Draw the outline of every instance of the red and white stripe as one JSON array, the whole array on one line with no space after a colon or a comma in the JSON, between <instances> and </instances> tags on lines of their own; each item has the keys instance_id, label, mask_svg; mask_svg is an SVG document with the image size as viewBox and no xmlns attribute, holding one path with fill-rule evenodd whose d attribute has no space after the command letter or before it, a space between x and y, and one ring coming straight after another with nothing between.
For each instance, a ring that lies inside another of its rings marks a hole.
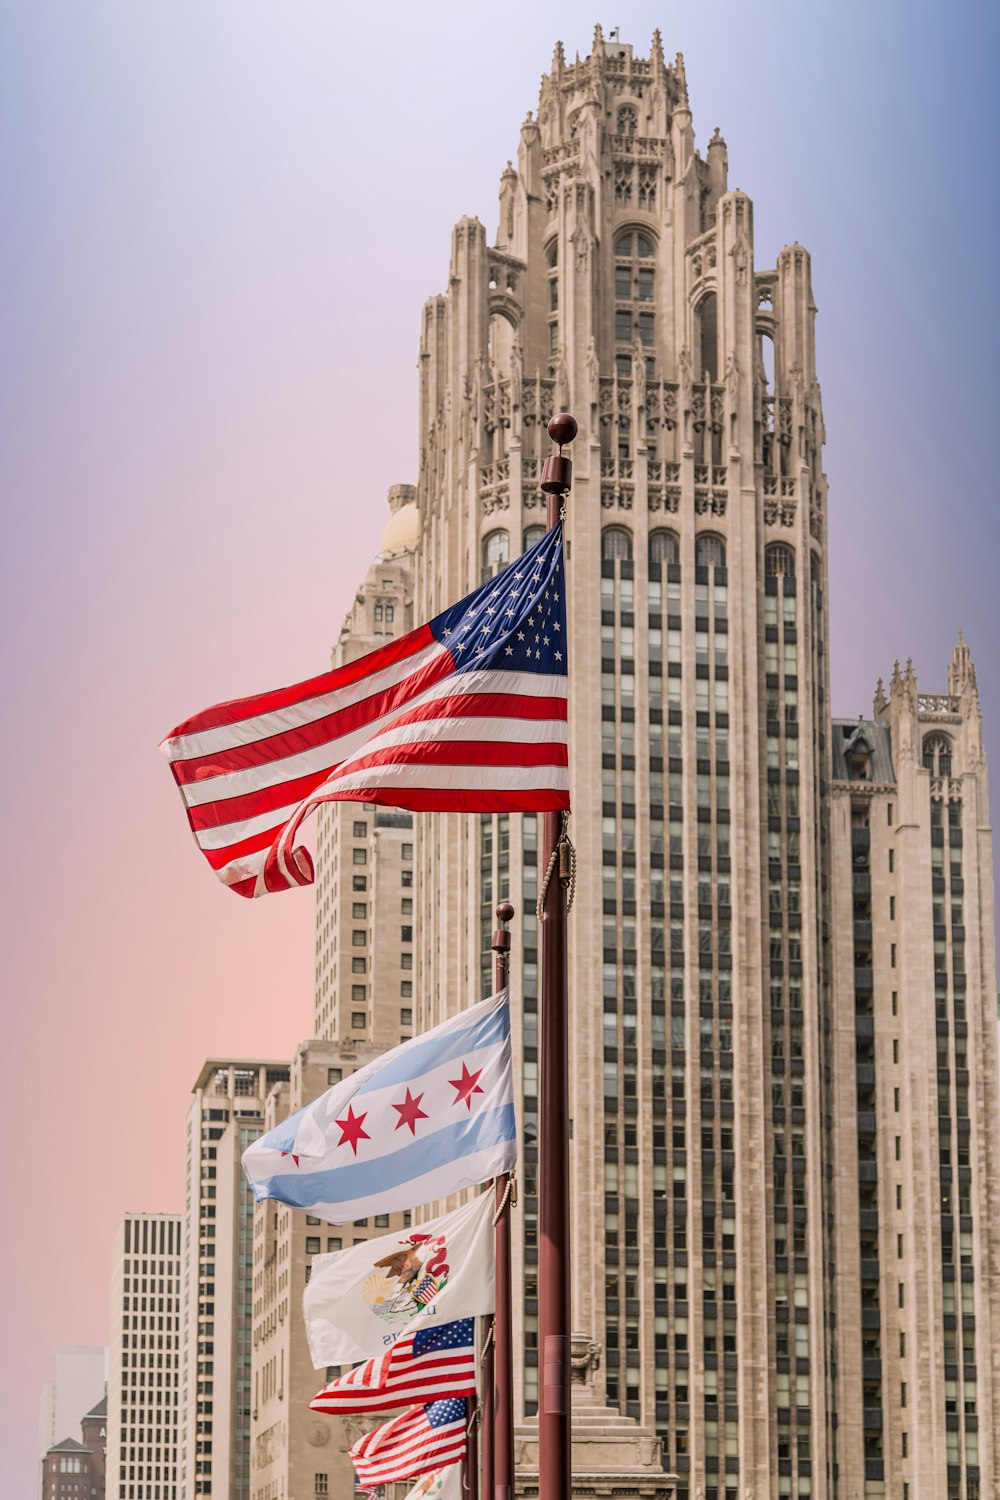
<instances>
[{"instance_id":1,"label":"red and white stripe","mask_svg":"<svg viewBox=\"0 0 1000 1500\"><path fill-rule=\"evenodd\" d=\"M357 660L299 685L213 707L179 725L161 744L186 806L195 840L221 881L250 898L313 881L313 864L307 851L292 842L302 821L323 802L333 800L372 801L414 810L482 812L537 811L568 808L566 677L491 669L458 672L452 654L427 624Z\"/></svg>"},{"instance_id":2,"label":"red and white stripe","mask_svg":"<svg viewBox=\"0 0 1000 1500\"><path fill-rule=\"evenodd\" d=\"M466 1455L467 1425L465 1416L438 1427L430 1426L423 1406L417 1406L370 1432L350 1448L349 1455L359 1479L368 1484L390 1483L412 1478L462 1460Z\"/></svg>"},{"instance_id":3,"label":"red and white stripe","mask_svg":"<svg viewBox=\"0 0 1000 1500\"><path fill-rule=\"evenodd\" d=\"M387 1353L370 1359L334 1381L310 1402L311 1409L330 1414L352 1414L393 1410L419 1402L431 1402L445 1397L474 1395L476 1391L476 1366L474 1349L436 1349L414 1357L412 1335L398 1341Z\"/></svg>"}]
</instances>

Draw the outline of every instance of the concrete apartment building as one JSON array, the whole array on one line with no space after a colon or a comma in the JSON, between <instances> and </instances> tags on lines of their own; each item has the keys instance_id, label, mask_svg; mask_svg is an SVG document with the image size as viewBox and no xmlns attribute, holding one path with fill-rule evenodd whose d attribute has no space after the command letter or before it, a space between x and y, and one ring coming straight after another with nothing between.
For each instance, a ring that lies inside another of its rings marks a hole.
<instances>
[{"instance_id":1,"label":"concrete apartment building","mask_svg":"<svg viewBox=\"0 0 1000 1500\"><path fill-rule=\"evenodd\" d=\"M115 1238L112 1262L108 1380L106 1493L110 1500L180 1500L179 1441L181 1342L181 1266L183 1219L179 1214L127 1214Z\"/></svg>"},{"instance_id":2,"label":"concrete apartment building","mask_svg":"<svg viewBox=\"0 0 1000 1500\"><path fill-rule=\"evenodd\" d=\"M289 1078L289 1064L272 1061L207 1059L195 1083L187 1122L186 1199L181 1308L182 1359L180 1400L181 1431L179 1459L184 1497L213 1496L218 1500L247 1500L250 1492L250 1429L253 1197L240 1165L243 1152L262 1133L265 1100L272 1087Z\"/></svg>"}]
</instances>

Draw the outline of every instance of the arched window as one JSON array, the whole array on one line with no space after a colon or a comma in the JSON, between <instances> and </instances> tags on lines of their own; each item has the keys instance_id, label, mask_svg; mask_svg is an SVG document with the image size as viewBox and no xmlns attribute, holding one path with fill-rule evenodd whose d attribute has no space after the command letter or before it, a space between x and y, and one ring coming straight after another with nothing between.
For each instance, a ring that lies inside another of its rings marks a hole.
<instances>
[{"instance_id":1,"label":"arched window","mask_svg":"<svg viewBox=\"0 0 1000 1500\"><path fill-rule=\"evenodd\" d=\"M791 548L783 544L772 544L765 549L765 572L768 577L795 577L795 554Z\"/></svg>"},{"instance_id":2,"label":"arched window","mask_svg":"<svg viewBox=\"0 0 1000 1500\"><path fill-rule=\"evenodd\" d=\"M693 353L695 378L700 380L704 372L712 382L718 381L718 323L717 300L715 292L709 292L700 301L694 313L694 348Z\"/></svg>"},{"instance_id":3,"label":"arched window","mask_svg":"<svg viewBox=\"0 0 1000 1500\"><path fill-rule=\"evenodd\" d=\"M616 132L618 136L633 136L637 133L638 115L635 106L625 104L619 107L617 114Z\"/></svg>"},{"instance_id":4,"label":"arched window","mask_svg":"<svg viewBox=\"0 0 1000 1500\"><path fill-rule=\"evenodd\" d=\"M549 347L550 357L555 357L558 352L559 344L558 310L559 306L558 251L558 239L554 237L544 251L547 269L548 291Z\"/></svg>"},{"instance_id":5,"label":"arched window","mask_svg":"<svg viewBox=\"0 0 1000 1500\"><path fill-rule=\"evenodd\" d=\"M481 582L485 582L501 570L509 560L509 536L506 530L495 530L483 538L481 552Z\"/></svg>"},{"instance_id":6,"label":"arched window","mask_svg":"<svg viewBox=\"0 0 1000 1500\"><path fill-rule=\"evenodd\" d=\"M546 528L540 525L534 525L526 528L523 534L523 545L522 550L527 551L539 541L545 534Z\"/></svg>"},{"instance_id":7,"label":"arched window","mask_svg":"<svg viewBox=\"0 0 1000 1500\"><path fill-rule=\"evenodd\" d=\"M620 235L615 243L615 326L616 366L619 376L631 375L631 355L636 339L647 352L647 376L652 378L655 372L650 368L655 344L655 242L647 235L637 230L629 230Z\"/></svg>"},{"instance_id":8,"label":"arched window","mask_svg":"<svg viewBox=\"0 0 1000 1500\"><path fill-rule=\"evenodd\" d=\"M935 777L950 777L952 768L952 745L948 737L941 734L930 734L923 740L922 760L923 766Z\"/></svg>"},{"instance_id":9,"label":"arched window","mask_svg":"<svg viewBox=\"0 0 1000 1500\"><path fill-rule=\"evenodd\" d=\"M658 570L662 564L671 565L678 564L680 560L679 541L675 533L666 529L658 529L651 532L649 536L649 561L651 574L654 568Z\"/></svg>"},{"instance_id":10,"label":"arched window","mask_svg":"<svg viewBox=\"0 0 1000 1500\"><path fill-rule=\"evenodd\" d=\"M713 567L724 567L726 563L725 543L721 537L712 533L701 533L696 537L695 550L696 566Z\"/></svg>"},{"instance_id":11,"label":"arched window","mask_svg":"<svg viewBox=\"0 0 1000 1500\"><path fill-rule=\"evenodd\" d=\"M630 533L621 527L606 527L602 533L602 557L604 561L622 560L630 561L632 557L632 539Z\"/></svg>"}]
</instances>

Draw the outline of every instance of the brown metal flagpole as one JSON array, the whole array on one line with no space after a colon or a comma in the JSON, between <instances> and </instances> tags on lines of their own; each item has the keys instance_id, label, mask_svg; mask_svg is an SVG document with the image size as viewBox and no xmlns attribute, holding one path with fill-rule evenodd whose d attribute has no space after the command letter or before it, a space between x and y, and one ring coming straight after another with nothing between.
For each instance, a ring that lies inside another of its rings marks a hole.
<instances>
[{"instance_id":1,"label":"brown metal flagpole","mask_svg":"<svg viewBox=\"0 0 1000 1500\"><path fill-rule=\"evenodd\" d=\"M486 1335L481 1361L481 1437L480 1454L482 1482L480 1492L484 1500L491 1500L494 1468L494 1362L493 1319L484 1319Z\"/></svg>"},{"instance_id":2,"label":"brown metal flagpole","mask_svg":"<svg viewBox=\"0 0 1000 1500\"><path fill-rule=\"evenodd\" d=\"M569 1135L567 936L568 887L570 875L562 812L544 813L541 957L539 1185L538 1233L539 1247L539 1348L541 1364L539 1398L539 1500L571 1500L571 1389ZM572 481L572 465L561 449L578 435L576 419L563 412L548 423L549 435L561 451L545 460L541 488L547 495L547 523L550 528L557 524Z\"/></svg>"},{"instance_id":3,"label":"brown metal flagpole","mask_svg":"<svg viewBox=\"0 0 1000 1500\"><path fill-rule=\"evenodd\" d=\"M493 1348L493 1430L492 1435L493 1461L492 1476L488 1476L484 1465L484 1500L514 1500L513 1361L512 1296L510 1211L514 1198L513 1176L495 1179L495 1267L496 1289ZM491 946L495 957L494 972L494 991L498 992L508 985L511 936L506 927L516 913L510 902L502 902L495 907L498 927L493 933ZM485 1488L491 1482L492 1492Z\"/></svg>"}]
</instances>

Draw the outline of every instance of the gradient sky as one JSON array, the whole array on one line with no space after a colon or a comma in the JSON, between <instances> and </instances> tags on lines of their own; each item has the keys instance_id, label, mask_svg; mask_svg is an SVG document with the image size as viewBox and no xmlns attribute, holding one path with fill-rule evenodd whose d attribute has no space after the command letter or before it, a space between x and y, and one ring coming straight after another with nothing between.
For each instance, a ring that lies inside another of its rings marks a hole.
<instances>
[{"instance_id":1,"label":"gradient sky","mask_svg":"<svg viewBox=\"0 0 1000 1500\"><path fill-rule=\"evenodd\" d=\"M213 702L318 672L383 528L387 485L415 479L417 346L422 300L445 287L452 222L474 213L495 233L497 181L557 40L586 54L596 18L646 54L656 24L668 54L684 50L699 144L720 124L729 146L730 182L753 196L759 267L796 239L812 250L830 482L833 708L840 715L869 712L875 677L912 654L923 690L943 691L950 645L963 627L977 660L992 765L1000 766L1000 656L997 652L997 109L994 76L1000 17L995 5L894 0L673 0L590 14L574 0L400 4L175 0L9 0L0 6L0 461L4 740L2 1026L7 1144L0 1381L0 1476L4 1496L33 1496L37 1399L56 1345L105 1341L111 1238L124 1211L182 1208L184 1120L190 1088L207 1054L286 1056L311 1029L312 901L306 893L251 905L218 887L194 849L157 740L183 716Z\"/></svg>"}]
</instances>

